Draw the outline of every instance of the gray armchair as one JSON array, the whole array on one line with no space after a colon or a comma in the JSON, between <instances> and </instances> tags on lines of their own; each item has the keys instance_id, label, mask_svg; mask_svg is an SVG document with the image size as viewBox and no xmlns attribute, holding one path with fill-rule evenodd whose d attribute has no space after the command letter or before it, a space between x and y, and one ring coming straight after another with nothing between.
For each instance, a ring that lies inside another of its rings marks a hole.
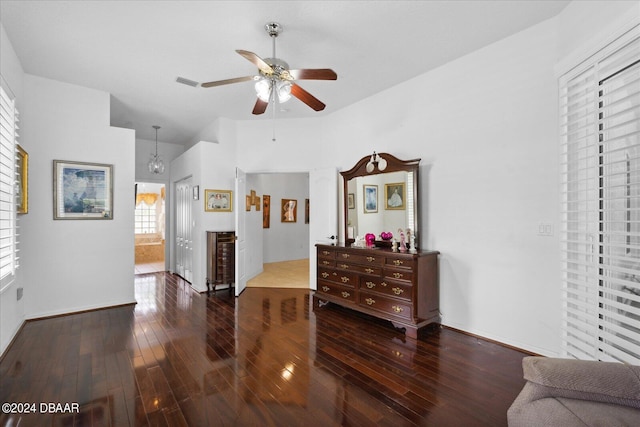
<instances>
[{"instance_id":1,"label":"gray armchair","mask_svg":"<svg viewBox=\"0 0 640 427\"><path fill-rule=\"evenodd\" d=\"M523 362L523 371L526 384L509 409L507 414L509 427L578 426L604 426L609 427L640 426L640 366L627 365L618 363L537 357L524 357Z\"/></svg>"}]
</instances>

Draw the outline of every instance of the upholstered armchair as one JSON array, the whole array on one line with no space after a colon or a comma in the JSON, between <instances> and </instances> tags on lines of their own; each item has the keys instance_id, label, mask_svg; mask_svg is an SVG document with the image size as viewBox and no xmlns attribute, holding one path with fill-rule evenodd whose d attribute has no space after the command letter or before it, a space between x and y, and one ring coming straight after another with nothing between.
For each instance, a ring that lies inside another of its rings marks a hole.
<instances>
[{"instance_id":1,"label":"upholstered armchair","mask_svg":"<svg viewBox=\"0 0 640 427\"><path fill-rule=\"evenodd\" d=\"M605 426L609 427L640 426L640 367L618 363L538 357L524 357L523 362L523 371L526 384L507 412L509 427L578 426Z\"/></svg>"}]
</instances>

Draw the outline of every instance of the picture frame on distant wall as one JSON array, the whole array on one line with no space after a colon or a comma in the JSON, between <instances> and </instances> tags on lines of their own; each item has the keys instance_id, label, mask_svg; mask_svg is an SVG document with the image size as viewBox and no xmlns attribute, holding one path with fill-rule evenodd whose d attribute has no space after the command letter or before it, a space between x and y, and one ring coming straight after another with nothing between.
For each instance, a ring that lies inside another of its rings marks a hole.
<instances>
[{"instance_id":1,"label":"picture frame on distant wall","mask_svg":"<svg viewBox=\"0 0 640 427\"><path fill-rule=\"evenodd\" d=\"M71 220L75 219L90 220L113 220L113 165L106 164L71 161L53 160L53 214L55 220Z\"/></svg>"},{"instance_id":2,"label":"picture frame on distant wall","mask_svg":"<svg viewBox=\"0 0 640 427\"><path fill-rule=\"evenodd\" d=\"M348 193L348 209L355 209L355 194L353 193Z\"/></svg>"},{"instance_id":3,"label":"picture frame on distant wall","mask_svg":"<svg viewBox=\"0 0 640 427\"><path fill-rule=\"evenodd\" d=\"M378 185L369 185L365 184L363 187L363 193L364 201L363 205L364 213L374 213L378 212Z\"/></svg>"},{"instance_id":4,"label":"picture frame on distant wall","mask_svg":"<svg viewBox=\"0 0 640 427\"><path fill-rule=\"evenodd\" d=\"M19 144L17 147L17 153L16 174L18 182L16 188L16 212L19 214L24 214L28 213L28 154Z\"/></svg>"},{"instance_id":5,"label":"picture frame on distant wall","mask_svg":"<svg viewBox=\"0 0 640 427\"><path fill-rule=\"evenodd\" d=\"M263 228L266 229L270 228L270 195L263 195L262 203L263 211Z\"/></svg>"},{"instance_id":6,"label":"picture frame on distant wall","mask_svg":"<svg viewBox=\"0 0 640 427\"><path fill-rule=\"evenodd\" d=\"M223 190L205 189L205 212L231 212L233 205L232 191L228 190Z\"/></svg>"},{"instance_id":7,"label":"picture frame on distant wall","mask_svg":"<svg viewBox=\"0 0 640 427\"><path fill-rule=\"evenodd\" d=\"M281 199L281 222L286 223L293 223L297 222L297 200L293 199Z\"/></svg>"}]
</instances>

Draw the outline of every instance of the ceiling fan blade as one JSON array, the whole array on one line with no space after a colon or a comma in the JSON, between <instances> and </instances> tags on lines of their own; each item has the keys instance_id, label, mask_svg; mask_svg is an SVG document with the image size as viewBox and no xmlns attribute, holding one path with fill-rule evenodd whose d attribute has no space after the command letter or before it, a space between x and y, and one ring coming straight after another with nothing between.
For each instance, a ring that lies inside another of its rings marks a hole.
<instances>
[{"instance_id":1,"label":"ceiling fan blade","mask_svg":"<svg viewBox=\"0 0 640 427\"><path fill-rule=\"evenodd\" d=\"M292 82L291 87L291 94L303 102L316 111L320 111L324 109L326 105L320 101L308 92L299 86Z\"/></svg>"},{"instance_id":2,"label":"ceiling fan blade","mask_svg":"<svg viewBox=\"0 0 640 427\"><path fill-rule=\"evenodd\" d=\"M259 98L258 97L256 103L252 112L255 115L259 115L264 113L265 112L268 105L268 102L263 101Z\"/></svg>"},{"instance_id":3,"label":"ceiling fan blade","mask_svg":"<svg viewBox=\"0 0 640 427\"><path fill-rule=\"evenodd\" d=\"M274 72L273 68L268 64L264 60L254 53L249 51L241 50L236 50L236 52L251 62L261 70L264 74L269 75L273 74Z\"/></svg>"},{"instance_id":4,"label":"ceiling fan blade","mask_svg":"<svg viewBox=\"0 0 640 427\"><path fill-rule=\"evenodd\" d=\"M203 83L202 82L201 86L206 88L211 87L221 86L223 85L237 83L247 81L255 80L257 76L246 76L242 77L234 78L222 80Z\"/></svg>"},{"instance_id":5,"label":"ceiling fan blade","mask_svg":"<svg viewBox=\"0 0 640 427\"><path fill-rule=\"evenodd\" d=\"M289 75L296 80L337 80L337 74L333 70L329 69L293 69L288 71Z\"/></svg>"}]
</instances>

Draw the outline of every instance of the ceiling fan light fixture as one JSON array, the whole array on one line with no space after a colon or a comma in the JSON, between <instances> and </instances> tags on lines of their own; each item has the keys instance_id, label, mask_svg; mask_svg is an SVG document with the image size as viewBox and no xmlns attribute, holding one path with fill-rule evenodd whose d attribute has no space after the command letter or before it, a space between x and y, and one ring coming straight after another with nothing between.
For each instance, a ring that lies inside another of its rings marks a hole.
<instances>
[{"instance_id":1,"label":"ceiling fan light fixture","mask_svg":"<svg viewBox=\"0 0 640 427\"><path fill-rule=\"evenodd\" d=\"M257 94L258 98L264 102L269 102L270 98L271 90L271 80L266 78L262 78L256 82L254 86Z\"/></svg>"},{"instance_id":2,"label":"ceiling fan light fixture","mask_svg":"<svg viewBox=\"0 0 640 427\"><path fill-rule=\"evenodd\" d=\"M278 98L280 103L283 103L287 101L291 98L291 83L287 81L281 81L276 84Z\"/></svg>"}]
</instances>

